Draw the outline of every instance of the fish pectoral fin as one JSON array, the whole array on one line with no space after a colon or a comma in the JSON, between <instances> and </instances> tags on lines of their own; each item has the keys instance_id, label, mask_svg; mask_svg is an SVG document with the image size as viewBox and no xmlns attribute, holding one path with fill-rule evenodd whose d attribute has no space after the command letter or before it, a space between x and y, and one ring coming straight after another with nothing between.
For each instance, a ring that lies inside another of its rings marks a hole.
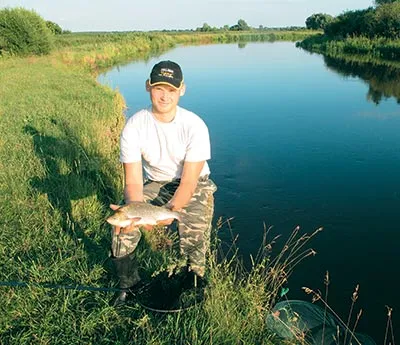
<instances>
[{"instance_id":1,"label":"fish pectoral fin","mask_svg":"<svg viewBox=\"0 0 400 345\"><path fill-rule=\"evenodd\" d=\"M128 217L131 222L137 222L141 220L143 218L141 217Z\"/></svg>"},{"instance_id":2,"label":"fish pectoral fin","mask_svg":"<svg viewBox=\"0 0 400 345\"><path fill-rule=\"evenodd\" d=\"M113 204L111 204L109 205L111 209L115 211L119 209L120 208L122 207L119 205Z\"/></svg>"}]
</instances>

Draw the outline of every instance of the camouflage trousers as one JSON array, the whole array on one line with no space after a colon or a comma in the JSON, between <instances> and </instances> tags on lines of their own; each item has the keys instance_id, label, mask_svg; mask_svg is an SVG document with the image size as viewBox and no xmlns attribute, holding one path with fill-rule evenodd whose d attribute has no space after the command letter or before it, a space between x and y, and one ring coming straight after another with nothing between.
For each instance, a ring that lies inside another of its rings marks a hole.
<instances>
[{"instance_id":1,"label":"camouflage trousers","mask_svg":"<svg viewBox=\"0 0 400 345\"><path fill-rule=\"evenodd\" d=\"M200 178L196 189L188 205L182 210L183 216L178 226L180 251L187 259L191 269L199 276L203 276L205 271L206 254L209 248L210 240L211 225L214 209L214 192L218 189L211 179L205 177ZM170 201L179 185L180 180L169 182L165 182L147 181L144 185L143 192L145 201L158 206L164 205ZM141 236L140 228L128 233L112 234L112 252L115 257L121 257L133 253L139 243Z\"/></svg>"}]
</instances>

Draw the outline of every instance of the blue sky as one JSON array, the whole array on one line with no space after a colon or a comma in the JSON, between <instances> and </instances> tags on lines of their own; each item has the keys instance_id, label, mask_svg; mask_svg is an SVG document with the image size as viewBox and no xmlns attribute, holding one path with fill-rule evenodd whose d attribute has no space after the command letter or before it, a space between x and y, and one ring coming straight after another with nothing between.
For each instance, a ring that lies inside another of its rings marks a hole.
<instances>
[{"instance_id":1,"label":"blue sky","mask_svg":"<svg viewBox=\"0 0 400 345\"><path fill-rule=\"evenodd\" d=\"M373 0L216 0L77 0L0 0L0 8L20 6L29 9L33 9L46 19L56 22L64 29L75 31L125 31L140 30L145 31L167 29L194 29L202 26L204 22L217 27L236 24L239 19L244 19L250 26L257 27L261 25L268 27L297 26L304 26L306 18L314 13L327 13L335 16L347 10L363 9L373 5Z\"/></svg>"}]
</instances>

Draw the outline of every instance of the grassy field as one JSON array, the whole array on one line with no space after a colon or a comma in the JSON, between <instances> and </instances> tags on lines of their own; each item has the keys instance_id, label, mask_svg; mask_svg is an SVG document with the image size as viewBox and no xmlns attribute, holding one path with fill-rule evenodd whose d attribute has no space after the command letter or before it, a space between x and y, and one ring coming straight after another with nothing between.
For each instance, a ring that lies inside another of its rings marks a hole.
<instances>
[{"instance_id":1,"label":"grassy field","mask_svg":"<svg viewBox=\"0 0 400 345\"><path fill-rule=\"evenodd\" d=\"M239 36L136 34L95 35L75 34L60 38L57 49L48 57L0 58L0 192L2 199L0 206L0 251L1 259L0 282L15 281L101 287L114 287L117 283L109 263L110 227L103 221L110 213L109 204L120 200L122 193L122 173L118 158L120 132L124 123L124 99L117 92L98 84L94 78L101 69L124 61L147 58L179 44L191 44L233 41L243 39ZM266 317L280 290L295 265L313 252L301 250L308 240L293 237L279 256L274 261L268 257L270 244L264 244L261 257L250 273L244 274L237 260L222 260L218 250L214 249L210 256L209 282L205 302L183 313L160 315L148 312L136 304L120 309L110 306L113 297L111 293L57 289L46 289L33 284L28 287L0 287L0 344L267 344L279 343L268 328ZM174 248L165 248L154 254L153 248L158 234L146 233L139 249L142 270L150 274L158 267L165 267L175 262Z\"/></svg>"}]
</instances>

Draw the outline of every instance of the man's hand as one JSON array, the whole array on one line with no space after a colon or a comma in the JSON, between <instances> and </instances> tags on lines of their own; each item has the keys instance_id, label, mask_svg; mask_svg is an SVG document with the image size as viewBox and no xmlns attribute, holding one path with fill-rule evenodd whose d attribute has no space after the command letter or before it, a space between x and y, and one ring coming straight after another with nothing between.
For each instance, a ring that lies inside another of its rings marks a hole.
<instances>
[{"instance_id":1,"label":"man's hand","mask_svg":"<svg viewBox=\"0 0 400 345\"><path fill-rule=\"evenodd\" d=\"M166 226L171 224L175 219L174 218L170 218L168 219L157 221L157 225Z\"/></svg>"},{"instance_id":2,"label":"man's hand","mask_svg":"<svg viewBox=\"0 0 400 345\"><path fill-rule=\"evenodd\" d=\"M125 233L133 232L137 226L136 226L134 222L132 222L129 226L122 228L118 226L114 226L114 231L115 235L119 235L120 233L124 234ZM110 204L110 208L114 211L118 210L121 206L120 205Z\"/></svg>"}]
</instances>

